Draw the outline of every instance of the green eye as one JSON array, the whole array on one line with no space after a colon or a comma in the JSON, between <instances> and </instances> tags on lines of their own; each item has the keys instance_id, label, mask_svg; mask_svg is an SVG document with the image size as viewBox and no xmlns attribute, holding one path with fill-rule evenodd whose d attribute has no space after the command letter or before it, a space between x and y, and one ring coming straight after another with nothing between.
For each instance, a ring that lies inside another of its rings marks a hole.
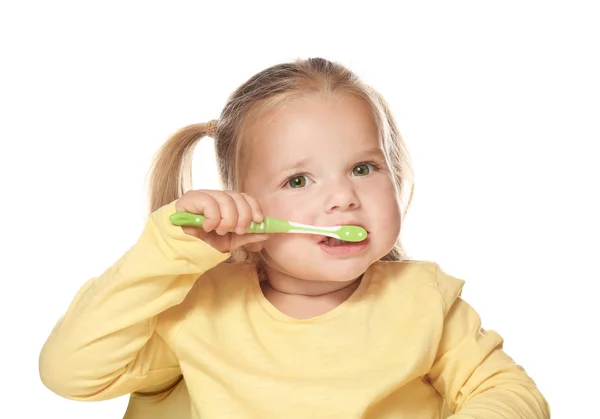
<instances>
[{"instance_id":1,"label":"green eye","mask_svg":"<svg viewBox=\"0 0 600 419\"><path fill-rule=\"evenodd\" d=\"M361 163L353 168L352 173L355 176L363 176L368 175L371 171L371 167L369 164L365 163Z\"/></svg>"},{"instance_id":2,"label":"green eye","mask_svg":"<svg viewBox=\"0 0 600 419\"><path fill-rule=\"evenodd\" d=\"M304 176L297 176L290 178L288 182L289 186L293 188L301 188L305 186L306 186L306 177Z\"/></svg>"}]
</instances>

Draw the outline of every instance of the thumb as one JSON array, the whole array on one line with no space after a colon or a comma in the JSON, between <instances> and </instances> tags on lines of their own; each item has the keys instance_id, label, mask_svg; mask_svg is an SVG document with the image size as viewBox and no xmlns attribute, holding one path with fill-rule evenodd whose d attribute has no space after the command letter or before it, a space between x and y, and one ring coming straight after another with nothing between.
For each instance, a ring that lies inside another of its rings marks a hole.
<instances>
[{"instance_id":1,"label":"thumb","mask_svg":"<svg viewBox=\"0 0 600 419\"><path fill-rule=\"evenodd\" d=\"M246 245L246 244L255 243L261 242L267 240L270 236L268 234L249 233L251 234L246 234L234 237L234 246L235 248Z\"/></svg>"}]
</instances>

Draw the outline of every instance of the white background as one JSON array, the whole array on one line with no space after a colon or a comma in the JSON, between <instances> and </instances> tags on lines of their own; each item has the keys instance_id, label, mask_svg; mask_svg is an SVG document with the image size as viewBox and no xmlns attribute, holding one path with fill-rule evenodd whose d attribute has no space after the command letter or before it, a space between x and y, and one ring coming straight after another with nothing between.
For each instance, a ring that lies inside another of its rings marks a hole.
<instances>
[{"instance_id":1,"label":"white background","mask_svg":"<svg viewBox=\"0 0 600 419\"><path fill-rule=\"evenodd\" d=\"M1 282L1 417L121 418L128 398L99 403L71 402L53 394L39 382L38 354L50 331L84 281L108 268L137 238L145 219L145 179L152 156L164 140L178 128L217 117L229 93L254 73L278 62L319 55L347 65L388 98L412 156L416 172L416 194L402 233L412 258L437 261L446 272L467 280L464 297L481 313L485 328L497 330L505 339L505 350L530 373L550 402L554 418L598 417L598 307L599 215L600 16L592 1L430 2L369 2L203 2L199 1L3 2L0 11L1 75L0 82ZM210 140L203 140L195 156L195 188L217 187Z\"/></svg>"}]
</instances>

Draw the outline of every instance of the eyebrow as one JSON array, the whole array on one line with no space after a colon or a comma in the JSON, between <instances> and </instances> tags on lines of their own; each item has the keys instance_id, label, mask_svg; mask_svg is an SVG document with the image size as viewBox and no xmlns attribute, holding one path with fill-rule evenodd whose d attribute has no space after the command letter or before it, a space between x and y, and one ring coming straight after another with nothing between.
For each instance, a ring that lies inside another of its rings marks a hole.
<instances>
[{"instance_id":1,"label":"eyebrow","mask_svg":"<svg viewBox=\"0 0 600 419\"><path fill-rule=\"evenodd\" d=\"M361 152L357 154L357 156L361 156L361 158L371 158L378 157L385 158L385 155L382 149L378 147L374 147Z\"/></svg>"},{"instance_id":2,"label":"eyebrow","mask_svg":"<svg viewBox=\"0 0 600 419\"><path fill-rule=\"evenodd\" d=\"M376 148L372 148L358 152L354 158L357 162L361 160L364 160L377 157L381 158L385 158L383 151L378 147L374 147ZM295 171L304 167L310 162L311 158L304 158L299 160L288 165L278 167L274 174L286 173Z\"/></svg>"},{"instance_id":3,"label":"eyebrow","mask_svg":"<svg viewBox=\"0 0 600 419\"><path fill-rule=\"evenodd\" d=\"M283 166L278 167L274 173L274 174L278 175L284 173L292 172L297 170L307 165L307 163L312 159L308 158L304 158L302 159L297 161L291 164Z\"/></svg>"}]
</instances>

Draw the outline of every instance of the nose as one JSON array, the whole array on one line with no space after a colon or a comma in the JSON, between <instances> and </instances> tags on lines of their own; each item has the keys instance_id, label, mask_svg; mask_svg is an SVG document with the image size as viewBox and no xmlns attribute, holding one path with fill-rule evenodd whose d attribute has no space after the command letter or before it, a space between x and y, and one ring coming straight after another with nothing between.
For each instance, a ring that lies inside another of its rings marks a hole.
<instances>
[{"instance_id":1,"label":"nose","mask_svg":"<svg viewBox=\"0 0 600 419\"><path fill-rule=\"evenodd\" d=\"M360 207L360 202L351 180L347 179L342 181L333 182L328 188L325 203L325 212L329 213L337 211L344 211L356 209Z\"/></svg>"}]
</instances>

